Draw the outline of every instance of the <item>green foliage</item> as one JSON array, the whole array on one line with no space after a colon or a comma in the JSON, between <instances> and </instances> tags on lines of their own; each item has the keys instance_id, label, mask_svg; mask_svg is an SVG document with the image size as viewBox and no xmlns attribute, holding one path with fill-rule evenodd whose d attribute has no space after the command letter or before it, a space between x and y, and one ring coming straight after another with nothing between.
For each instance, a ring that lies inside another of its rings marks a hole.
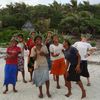
<instances>
[{"instance_id":1,"label":"green foliage","mask_svg":"<svg viewBox=\"0 0 100 100\"><path fill-rule=\"evenodd\" d=\"M96 42L97 41L93 40L89 43L94 47L96 46Z\"/></svg>"},{"instance_id":2,"label":"green foliage","mask_svg":"<svg viewBox=\"0 0 100 100\"><path fill-rule=\"evenodd\" d=\"M90 39L92 35L88 33L86 34L81 34L81 37L87 37L85 38Z\"/></svg>"},{"instance_id":3,"label":"green foliage","mask_svg":"<svg viewBox=\"0 0 100 100\"><path fill-rule=\"evenodd\" d=\"M24 3L18 3L6 5L6 7L2 8L0 8L0 22L2 22L2 25L0 25L0 42L8 41L11 37L13 34L21 32L21 28L26 21L31 21L35 29L38 33L36 34L42 34L43 38L45 38L47 30L52 30L54 34L55 33L60 34L58 33L63 32L66 34L78 36L80 36L81 33L85 34L88 33L94 35L92 36L99 35L100 33L100 4L92 5L89 2L85 1L83 3L77 4L77 0L71 0L71 3L69 4L61 4L54 0L55 1L51 4L47 6L48 5L41 5L31 6ZM25 37L25 40L28 35L29 32L23 32ZM61 39L59 40L63 41L61 33ZM53 31L56 30L57 30L57 32ZM2 38L3 36L3 40Z\"/></svg>"}]
</instances>

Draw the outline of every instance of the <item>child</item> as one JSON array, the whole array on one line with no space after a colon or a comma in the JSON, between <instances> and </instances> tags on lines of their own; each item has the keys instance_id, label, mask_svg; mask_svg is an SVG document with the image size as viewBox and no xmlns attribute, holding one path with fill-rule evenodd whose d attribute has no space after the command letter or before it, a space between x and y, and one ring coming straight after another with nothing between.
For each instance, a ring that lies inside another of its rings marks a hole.
<instances>
[{"instance_id":1,"label":"child","mask_svg":"<svg viewBox=\"0 0 100 100\"><path fill-rule=\"evenodd\" d=\"M90 77L88 69L87 57L89 56L88 51L92 51L96 50L96 48L91 46L90 43L87 42L87 37L86 36L82 36L81 39L81 41L75 42L73 45L76 49L77 47L77 51L78 50L81 57L81 67L80 65L81 71L81 76L88 78L87 79L87 86L90 86L91 85L89 77Z\"/></svg>"},{"instance_id":2,"label":"child","mask_svg":"<svg viewBox=\"0 0 100 100\"><path fill-rule=\"evenodd\" d=\"M19 47L17 47L18 41L16 40L11 40L11 44L10 45L7 49L7 55L5 59L6 61L5 70L5 74L4 85L6 85L6 90L2 93L6 94L8 90L8 85L11 84L13 85L13 91L16 92L17 92L16 87L15 89L16 83L16 81L17 77L16 79L17 71L18 57L18 55L21 51Z\"/></svg>"},{"instance_id":3,"label":"child","mask_svg":"<svg viewBox=\"0 0 100 100\"><path fill-rule=\"evenodd\" d=\"M18 37L19 42L17 46L20 47L21 51L21 52L18 56L18 71L21 71L23 79L23 82L26 83L28 82L25 80L25 76L24 65L24 49L26 49L26 46L23 38L23 34L19 34ZM18 75L17 74L17 76L18 76Z\"/></svg>"},{"instance_id":4,"label":"child","mask_svg":"<svg viewBox=\"0 0 100 100\"><path fill-rule=\"evenodd\" d=\"M69 41L68 40L64 40L64 44L63 44L65 48L65 52L64 50L66 61L66 66L67 64L66 68L68 71L66 74L67 75L66 78L67 76L66 85L68 89L68 93L64 96L66 96L68 97L72 95L71 88L71 81L76 81L81 89L82 93L82 97L80 98L85 98L86 97L86 93L82 83L80 79L80 56L77 49L73 47L71 47ZM70 67L69 65L70 63ZM68 69L69 66L69 70Z\"/></svg>"},{"instance_id":5,"label":"child","mask_svg":"<svg viewBox=\"0 0 100 100\"><path fill-rule=\"evenodd\" d=\"M49 48L51 43L52 43L51 39L52 33L49 31L48 30L47 36L45 41L45 45L46 45L49 52L49 55L47 59L48 59L48 63L49 67L48 65L50 71L51 67L51 61L50 56L50 52Z\"/></svg>"},{"instance_id":6,"label":"child","mask_svg":"<svg viewBox=\"0 0 100 100\"><path fill-rule=\"evenodd\" d=\"M56 75L57 89L60 89L59 80L59 75L64 75L64 79L65 79L65 75L66 69L65 60L63 52L64 49L62 44L59 43L59 39L57 35L54 35L53 38L53 44L50 45L50 54L52 62L51 75L52 73L55 77Z\"/></svg>"},{"instance_id":7,"label":"child","mask_svg":"<svg viewBox=\"0 0 100 100\"><path fill-rule=\"evenodd\" d=\"M32 57L31 59L30 55L32 47L36 46L35 45L33 38L34 38L35 32L31 32L30 35L30 36L27 42L27 47L29 51L28 62L28 71L30 74L30 81L28 82L32 82L32 76L34 69L34 61L32 61Z\"/></svg>"},{"instance_id":8,"label":"child","mask_svg":"<svg viewBox=\"0 0 100 100\"><path fill-rule=\"evenodd\" d=\"M46 92L48 97L51 97L49 90L49 72L47 60L48 51L46 46L44 45L43 45L42 41L42 37L40 36L36 36L34 40L35 44L36 45L32 48L31 53L31 55L29 56L33 57L33 60L35 60L34 65L33 81L34 85L35 83L38 88L39 86L39 93L40 91L39 98L43 98L42 87L42 86L45 82L46 86Z\"/></svg>"}]
</instances>

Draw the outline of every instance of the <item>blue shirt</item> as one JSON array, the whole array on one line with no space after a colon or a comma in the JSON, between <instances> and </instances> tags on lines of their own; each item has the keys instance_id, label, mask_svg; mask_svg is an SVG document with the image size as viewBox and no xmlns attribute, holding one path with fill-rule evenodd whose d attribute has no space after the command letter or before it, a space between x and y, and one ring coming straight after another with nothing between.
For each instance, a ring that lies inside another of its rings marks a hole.
<instances>
[{"instance_id":1,"label":"blue shirt","mask_svg":"<svg viewBox=\"0 0 100 100\"><path fill-rule=\"evenodd\" d=\"M78 50L74 47L71 46L71 47L67 49L64 51L65 59L67 59L70 63L72 65L76 65L78 62L78 55L77 57Z\"/></svg>"}]
</instances>

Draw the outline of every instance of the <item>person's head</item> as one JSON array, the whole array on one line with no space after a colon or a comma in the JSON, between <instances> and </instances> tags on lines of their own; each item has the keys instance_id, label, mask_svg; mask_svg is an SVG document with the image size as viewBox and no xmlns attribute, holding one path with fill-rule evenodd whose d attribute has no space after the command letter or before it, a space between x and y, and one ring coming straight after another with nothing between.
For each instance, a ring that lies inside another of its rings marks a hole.
<instances>
[{"instance_id":1,"label":"person's head","mask_svg":"<svg viewBox=\"0 0 100 100\"><path fill-rule=\"evenodd\" d=\"M32 36L36 35L35 34L35 31L33 31L29 34Z\"/></svg>"},{"instance_id":2,"label":"person's head","mask_svg":"<svg viewBox=\"0 0 100 100\"><path fill-rule=\"evenodd\" d=\"M52 34L50 30L49 32L48 30L47 37L51 37Z\"/></svg>"},{"instance_id":3,"label":"person's head","mask_svg":"<svg viewBox=\"0 0 100 100\"><path fill-rule=\"evenodd\" d=\"M59 39L57 34L56 34L52 36L52 39L53 43L59 43Z\"/></svg>"},{"instance_id":4,"label":"person's head","mask_svg":"<svg viewBox=\"0 0 100 100\"><path fill-rule=\"evenodd\" d=\"M10 46L14 46L12 47L17 46L18 42L18 40L16 39L11 39L10 44Z\"/></svg>"},{"instance_id":5,"label":"person's head","mask_svg":"<svg viewBox=\"0 0 100 100\"><path fill-rule=\"evenodd\" d=\"M87 40L86 36L81 36L81 40L82 42L86 42Z\"/></svg>"},{"instance_id":6,"label":"person's head","mask_svg":"<svg viewBox=\"0 0 100 100\"><path fill-rule=\"evenodd\" d=\"M23 35L24 34L18 34L18 38L19 42L22 42L24 38Z\"/></svg>"},{"instance_id":7,"label":"person's head","mask_svg":"<svg viewBox=\"0 0 100 100\"><path fill-rule=\"evenodd\" d=\"M63 43L64 48L67 49L72 45L70 43L66 38Z\"/></svg>"},{"instance_id":8,"label":"person's head","mask_svg":"<svg viewBox=\"0 0 100 100\"><path fill-rule=\"evenodd\" d=\"M35 44L37 45L41 45L42 43L42 37L40 36L36 36L34 39Z\"/></svg>"}]
</instances>

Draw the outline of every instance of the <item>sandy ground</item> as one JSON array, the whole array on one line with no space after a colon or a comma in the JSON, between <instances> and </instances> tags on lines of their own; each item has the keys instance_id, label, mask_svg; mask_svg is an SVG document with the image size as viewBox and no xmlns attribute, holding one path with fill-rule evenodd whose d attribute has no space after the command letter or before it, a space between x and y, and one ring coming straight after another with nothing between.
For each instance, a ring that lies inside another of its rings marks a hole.
<instances>
[{"instance_id":1,"label":"sandy ground","mask_svg":"<svg viewBox=\"0 0 100 100\"><path fill-rule=\"evenodd\" d=\"M0 100L41 100L41 99L38 98L38 88L36 86L29 82L27 83L23 83L22 81L22 77L20 72L18 76L18 81L16 87L18 91L18 93L13 93L12 88L11 84L10 86L9 84L9 92L6 94L4 94L2 93L5 88L3 87L4 75L4 69L5 61L2 59L0 59ZM52 97L53 98L48 98L46 94L45 84L44 86L43 84L43 88L44 98L42 100L81 100L81 92L80 88L76 85L77 84L73 82L72 85L72 96L68 98L64 96L67 92L67 88L64 85L64 81L62 76L60 77L60 81L61 89L56 89L56 84L53 80L52 75L50 75L50 90ZM89 68L91 82L91 86L89 88L86 84L86 82L87 82L85 78L81 77L82 81L87 93L87 97L82 100L100 100L100 65L93 64L89 64L88 68ZM29 80L29 74L27 70L27 57L25 57L25 72L26 76L25 77L28 82ZM96 58L96 59L100 60L100 59ZM95 57L94 58L95 60Z\"/></svg>"}]
</instances>

